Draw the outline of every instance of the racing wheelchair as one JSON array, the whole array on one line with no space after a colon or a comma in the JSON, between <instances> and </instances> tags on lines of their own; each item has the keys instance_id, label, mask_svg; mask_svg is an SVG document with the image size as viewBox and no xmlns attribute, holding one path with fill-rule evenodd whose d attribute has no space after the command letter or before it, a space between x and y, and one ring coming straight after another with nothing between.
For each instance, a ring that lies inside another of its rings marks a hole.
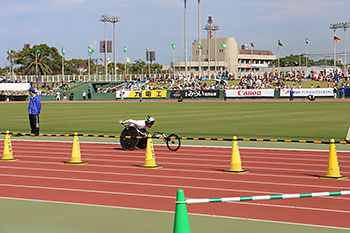
<instances>
[{"instance_id":1,"label":"racing wheelchair","mask_svg":"<svg viewBox=\"0 0 350 233\"><path fill-rule=\"evenodd\" d=\"M145 130L141 130L133 126L129 125L128 126L124 125L126 127L125 128L122 132L120 138L120 143L123 149L128 150L132 150L136 148L137 147L141 149L142 149L146 148L147 144L147 138L149 133ZM152 136L153 137L164 139L168 149L171 151L176 151L180 148L181 144L181 142L180 137L175 134L171 134L168 136L163 133L159 132L155 132ZM143 137L141 138L136 138L138 137Z\"/></svg>"}]
</instances>

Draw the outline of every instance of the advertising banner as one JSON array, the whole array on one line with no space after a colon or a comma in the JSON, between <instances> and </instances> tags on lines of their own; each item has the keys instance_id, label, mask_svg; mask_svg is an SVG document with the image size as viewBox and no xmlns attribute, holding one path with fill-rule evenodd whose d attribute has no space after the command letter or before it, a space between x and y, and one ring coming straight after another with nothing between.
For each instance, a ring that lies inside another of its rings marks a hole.
<instances>
[{"instance_id":1,"label":"advertising banner","mask_svg":"<svg viewBox=\"0 0 350 233\"><path fill-rule=\"evenodd\" d=\"M306 97L310 95L312 95L316 97L319 96L319 97L323 96L324 97L329 96L333 96L333 88L295 88L294 91L294 97ZM282 89L280 92L280 96L283 97L289 97L290 95L290 89Z\"/></svg>"},{"instance_id":2,"label":"advertising banner","mask_svg":"<svg viewBox=\"0 0 350 233\"><path fill-rule=\"evenodd\" d=\"M226 90L226 96L229 97L274 97L274 89L237 89L233 90Z\"/></svg>"},{"instance_id":3,"label":"advertising banner","mask_svg":"<svg viewBox=\"0 0 350 233\"><path fill-rule=\"evenodd\" d=\"M0 91L27 91L30 87L30 83L0 83Z\"/></svg>"},{"instance_id":4,"label":"advertising banner","mask_svg":"<svg viewBox=\"0 0 350 233\"><path fill-rule=\"evenodd\" d=\"M181 96L184 98L219 98L220 96L220 91L218 90L172 90L170 93L170 98L177 98Z\"/></svg>"},{"instance_id":5,"label":"advertising banner","mask_svg":"<svg viewBox=\"0 0 350 233\"><path fill-rule=\"evenodd\" d=\"M151 91L142 91L142 98L166 98L167 96L167 91L165 90L153 90ZM139 98L139 95L140 91L116 91L116 98L120 99L121 98Z\"/></svg>"}]
</instances>

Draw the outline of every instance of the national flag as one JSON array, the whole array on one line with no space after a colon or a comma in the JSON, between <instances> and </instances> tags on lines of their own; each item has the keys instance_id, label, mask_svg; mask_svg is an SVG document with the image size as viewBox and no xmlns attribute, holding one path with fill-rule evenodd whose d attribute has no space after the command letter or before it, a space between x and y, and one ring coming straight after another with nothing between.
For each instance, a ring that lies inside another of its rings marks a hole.
<instances>
[{"instance_id":1,"label":"national flag","mask_svg":"<svg viewBox=\"0 0 350 233\"><path fill-rule=\"evenodd\" d=\"M148 52L150 51L150 47L148 45L146 48L147 53Z\"/></svg>"},{"instance_id":2,"label":"national flag","mask_svg":"<svg viewBox=\"0 0 350 233\"><path fill-rule=\"evenodd\" d=\"M62 49L62 56L66 55L65 54L65 51L63 47Z\"/></svg>"},{"instance_id":3,"label":"national flag","mask_svg":"<svg viewBox=\"0 0 350 233\"><path fill-rule=\"evenodd\" d=\"M12 53L10 49L7 51L7 52L9 56L12 56Z\"/></svg>"},{"instance_id":4,"label":"national flag","mask_svg":"<svg viewBox=\"0 0 350 233\"><path fill-rule=\"evenodd\" d=\"M125 45L123 51L125 54L127 51L127 47Z\"/></svg>"},{"instance_id":5,"label":"national flag","mask_svg":"<svg viewBox=\"0 0 350 233\"><path fill-rule=\"evenodd\" d=\"M36 51L37 53L41 53L40 49L37 47L36 46Z\"/></svg>"},{"instance_id":6,"label":"national flag","mask_svg":"<svg viewBox=\"0 0 350 233\"><path fill-rule=\"evenodd\" d=\"M254 48L255 46L253 41L251 41L251 47Z\"/></svg>"},{"instance_id":7,"label":"national flag","mask_svg":"<svg viewBox=\"0 0 350 233\"><path fill-rule=\"evenodd\" d=\"M88 51L91 56L94 52L94 49L89 45L88 47Z\"/></svg>"},{"instance_id":8,"label":"national flag","mask_svg":"<svg viewBox=\"0 0 350 233\"><path fill-rule=\"evenodd\" d=\"M203 48L201 44L199 42L198 47L201 51Z\"/></svg>"},{"instance_id":9,"label":"national flag","mask_svg":"<svg viewBox=\"0 0 350 233\"><path fill-rule=\"evenodd\" d=\"M284 47L283 46L283 45L281 41L282 40L278 40L278 46Z\"/></svg>"},{"instance_id":10,"label":"national flag","mask_svg":"<svg viewBox=\"0 0 350 233\"><path fill-rule=\"evenodd\" d=\"M341 42L341 39L339 37L335 36L334 37L334 41L339 42Z\"/></svg>"},{"instance_id":11,"label":"national flag","mask_svg":"<svg viewBox=\"0 0 350 233\"><path fill-rule=\"evenodd\" d=\"M227 47L227 45L225 41L222 45L221 43L221 47L224 49L228 48Z\"/></svg>"},{"instance_id":12,"label":"national flag","mask_svg":"<svg viewBox=\"0 0 350 233\"><path fill-rule=\"evenodd\" d=\"M312 44L311 43L307 37L306 39L306 44L308 45Z\"/></svg>"},{"instance_id":13,"label":"national flag","mask_svg":"<svg viewBox=\"0 0 350 233\"><path fill-rule=\"evenodd\" d=\"M174 50L175 48L175 43L172 43L171 45Z\"/></svg>"}]
</instances>

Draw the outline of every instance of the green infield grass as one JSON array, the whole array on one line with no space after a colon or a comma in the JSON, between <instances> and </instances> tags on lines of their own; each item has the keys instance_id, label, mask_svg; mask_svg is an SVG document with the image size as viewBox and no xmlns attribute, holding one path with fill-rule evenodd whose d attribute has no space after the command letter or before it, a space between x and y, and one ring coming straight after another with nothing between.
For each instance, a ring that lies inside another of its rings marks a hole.
<instances>
[{"instance_id":1,"label":"green infield grass","mask_svg":"<svg viewBox=\"0 0 350 233\"><path fill-rule=\"evenodd\" d=\"M84 133L119 135L124 127L116 123L119 119L144 119L148 114L156 117L156 123L149 131L160 131L168 133L175 133L181 136L210 137L219 137L232 138L232 136L254 138L302 139L317 140L328 140L332 138L339 140L344 140L350 123L350 110L348 102L331 102L185 102L181 103L173 102L109 102L105 103L89 102L58 103L42 102L42 111L40 117L40 133L71 133L75 132ZM0 131L9 130L13 132L30 132L27 110L28 103L7 103L0 105Z\"/></svg>"},{"instance_id":2,"label":"green infield grass","mask_svg":"<svg viewBox=\"0 0 350 233\"><path fill-rule=\"evenodd\" d=\"M5 233L93 233L156 233L165 232L169 233L173 232L174 213L160 212L108 207L81 205L24 200L14 200L0 198L0 204L2 208L2 217L0 221L0 232ZM349 231L346 229L341 229L293 224L259 221L248 219L223 218L210 216L193 215L189 212L189 220L191 227L191 232L196 233L224 233L229 232L252 233L293 233L297 232L310 233L344 233Z\"/></svg>"}]
</instances>

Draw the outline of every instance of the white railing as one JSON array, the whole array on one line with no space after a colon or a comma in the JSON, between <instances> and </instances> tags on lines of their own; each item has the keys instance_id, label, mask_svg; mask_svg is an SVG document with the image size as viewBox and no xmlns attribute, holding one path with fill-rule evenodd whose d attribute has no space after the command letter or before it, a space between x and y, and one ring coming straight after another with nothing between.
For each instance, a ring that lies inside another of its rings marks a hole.
<instances>
[{"instance_id":1,"label":"white railing","mask_svg":"<svg viewBox=\"0 0 350 233\"><path fill-rule=\"evenodd\" d=\"M91 76L85 75L63 75L65 76L59 75L44 75L40 76L30 75L9 75L5 77L8 80L20 82L32 82L34 83L38 81L40 83L53 83L51 82L58 83L64 82L68 83L73 81L82 82L96 82L109 81L107 82L119 81L124 79L122 75L118 75L117 77L111 75L109 76L101 75L95 76L89 75Z\"/></svg>"},{"instance_id":2,"label":"white railing","mask_svg":"<svg viewBox=\"0 0 350 233\"><path fill-rule=\"evenodd\" d=\"M9 74L4 77L8 80L20 82L31 82L36 83L37 81L40 83L52 83L52 82L56 83L76 81L79 82L111 82L125 80L125 79L125 75L117 75L117 77L114 75L107 75L109 76L101 75L63 75L65 76L59 75L43 75L39 76L31 75L13 75ZM146 79L146 74L128 74L126 77L126 81L138 80L142 80L142 81ZM172 76L172 74L151 74L151 78L158 79L156 78L163 77Z\"/></svg>"}]
</instances>

